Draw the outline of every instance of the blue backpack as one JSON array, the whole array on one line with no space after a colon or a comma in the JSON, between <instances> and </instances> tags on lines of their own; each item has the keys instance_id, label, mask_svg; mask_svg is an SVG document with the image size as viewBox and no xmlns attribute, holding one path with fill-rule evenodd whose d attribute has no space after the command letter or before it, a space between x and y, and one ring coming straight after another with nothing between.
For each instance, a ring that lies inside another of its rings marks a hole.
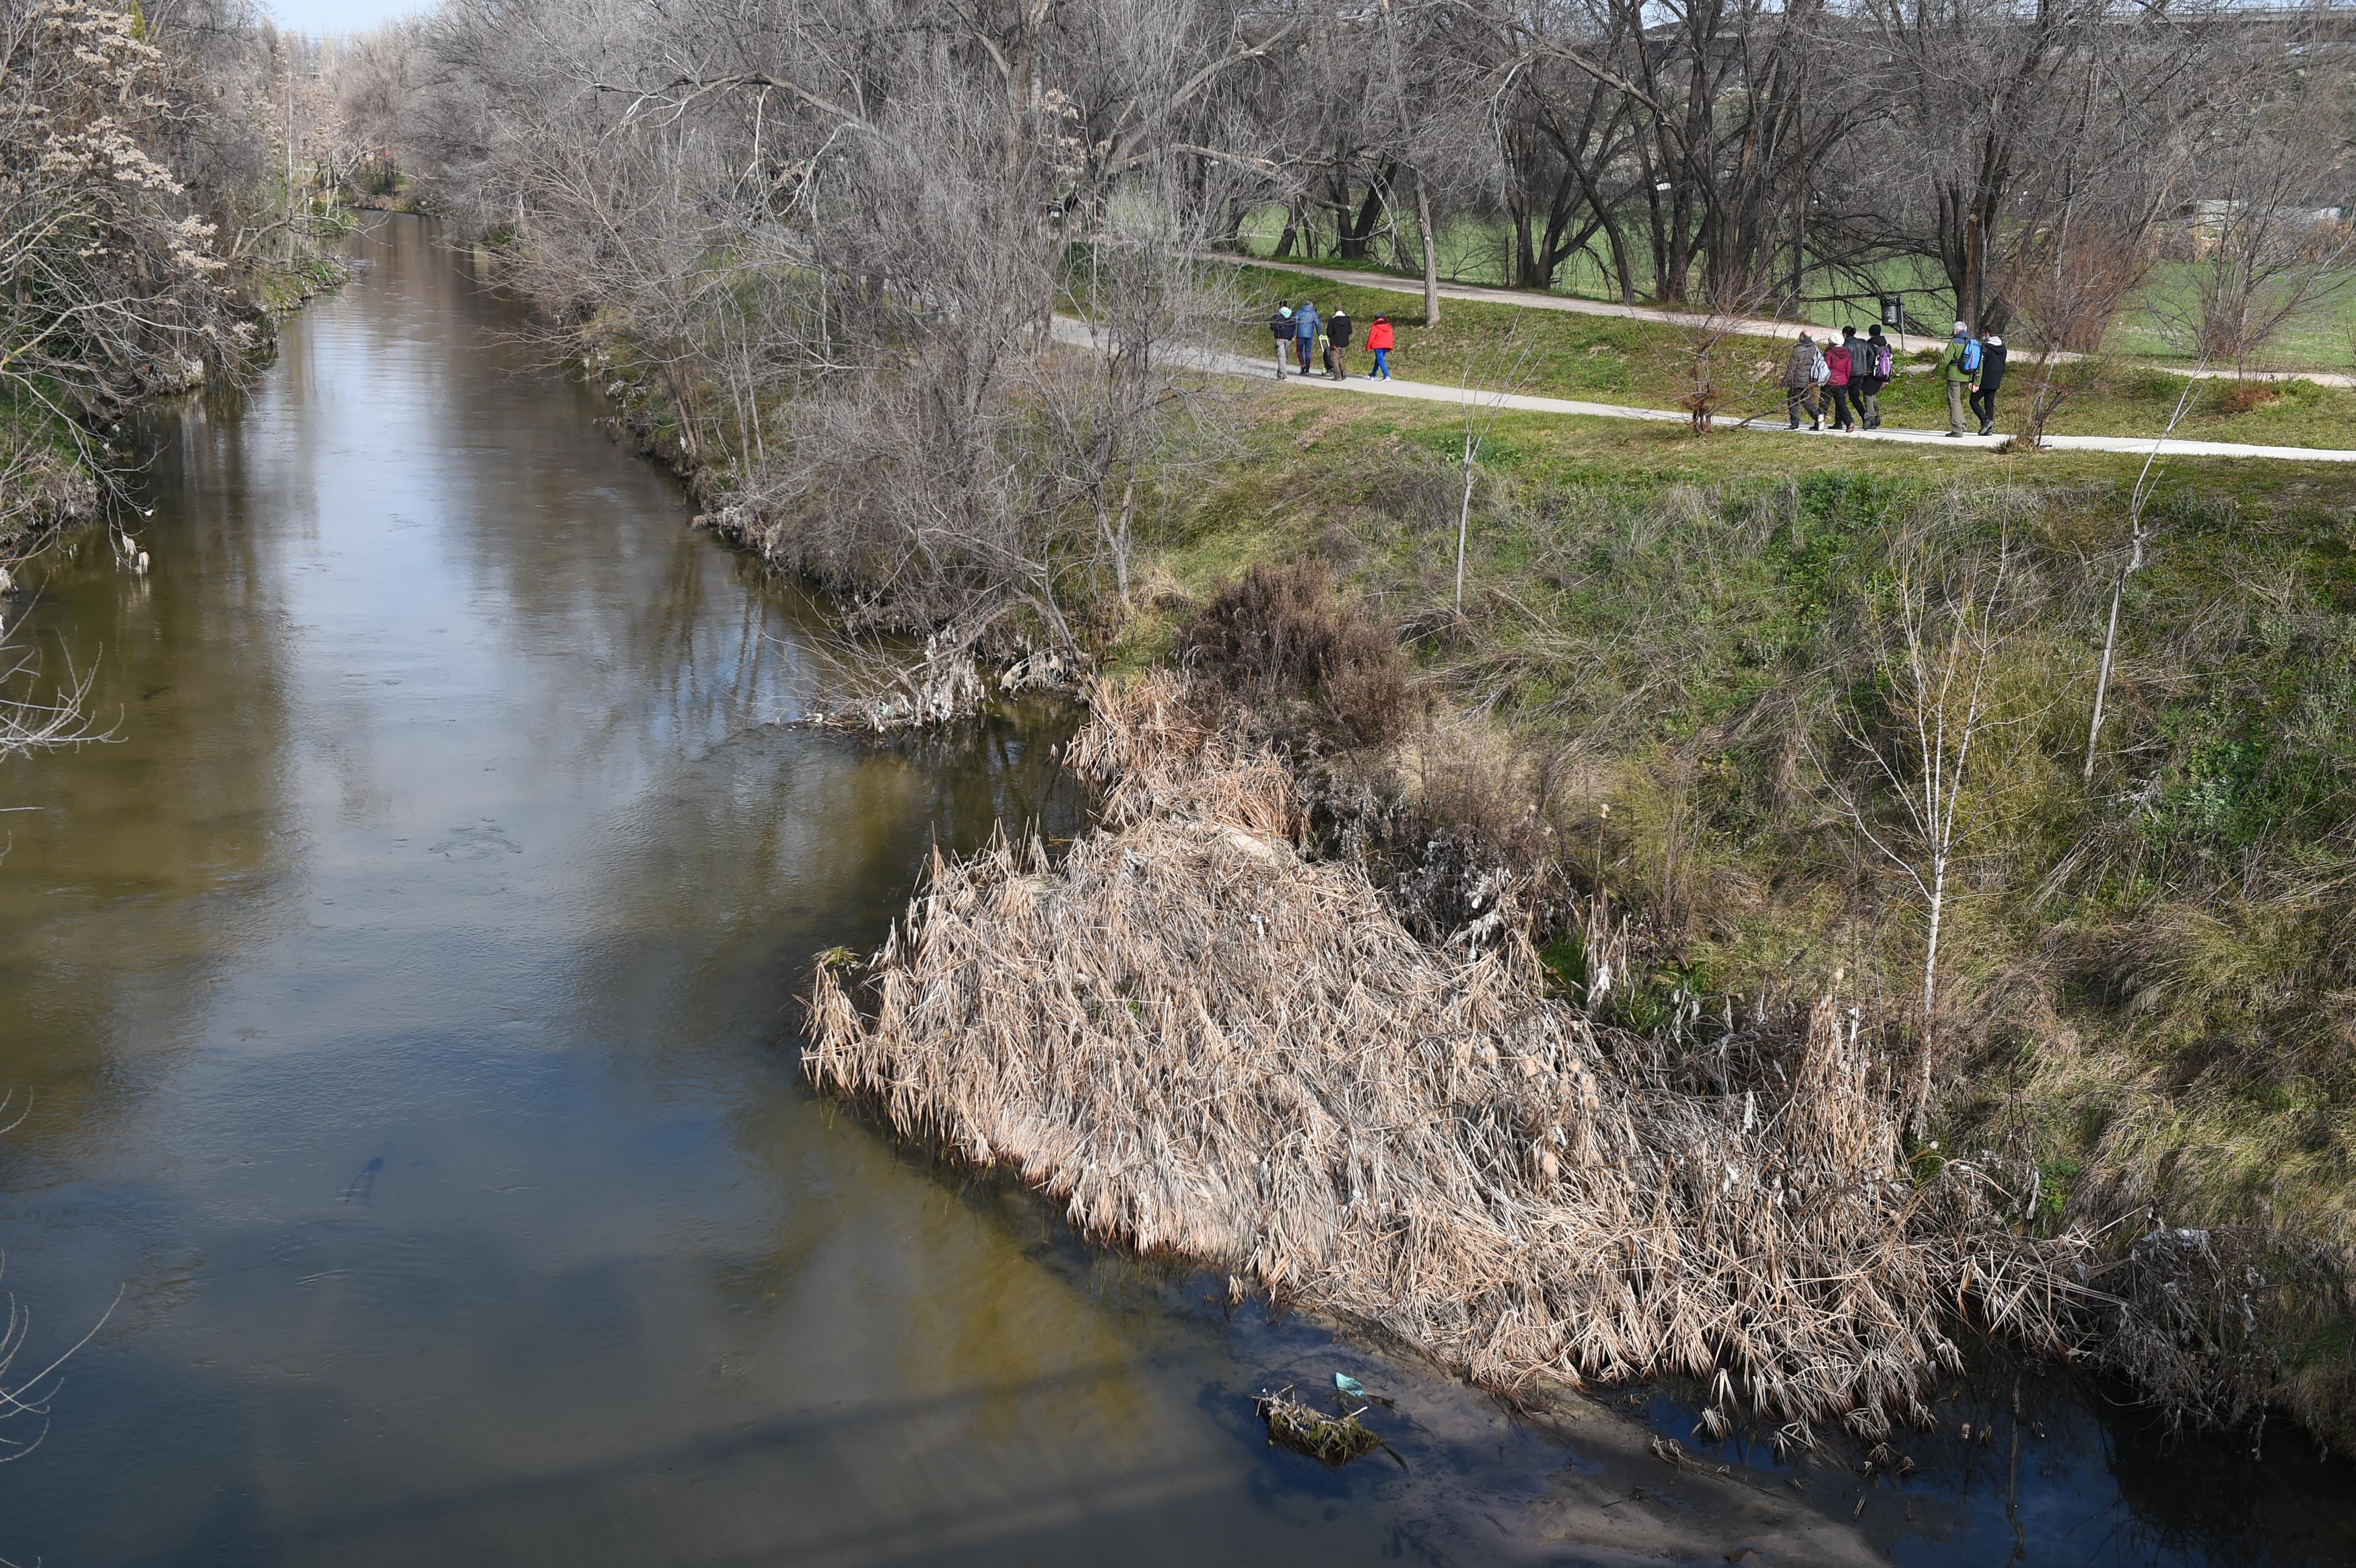
<instances>
[{"instance_id":1,"label":"blue backpack","mask_svg":"<svg viewBox=\"0 0 2356 1568\"><path fill-rule=\"evenodd\" d=\"M1964 371L1968 374L1976 374L1982 367L1983 348L1979 340L1974 337L1966 340L1962 355L1961 365Z\"/></svg>"}]
</instances>

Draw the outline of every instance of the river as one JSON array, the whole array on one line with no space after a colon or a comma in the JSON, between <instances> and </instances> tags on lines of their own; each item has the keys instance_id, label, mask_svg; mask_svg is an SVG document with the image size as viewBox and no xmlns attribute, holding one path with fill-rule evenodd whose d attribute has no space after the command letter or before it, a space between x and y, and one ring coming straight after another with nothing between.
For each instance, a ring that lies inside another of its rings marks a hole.
<instances>
[{"instance_id":1,"label":"river","mask_svg":"<svg viewBox=\"0 0 2356 1568\"><path fill-rule=\"evenodd\" d=\"M1829 1453L1795 1469L1732 1445L1733 1481L1671 1470L1644 1452L1654 1429L1693 1443L1690 1413L1665 1392L1550 1427L1258 1305L1230 1311L1217 1282L1131 1266L1085 1249L1024 1194L937 1168L809 1093L797 1071L797 996L816 950L879 941L934 846L975 846L1001 820L1068 832L1074 809L1037 720L889 746L790 725L826 678L808 637L819 607L686 523L679 486L601 436L596 390L535 368L518 315L419 219L386 219L358 239L356 281L289 323L281 357L252 390L170 411L155 440L145 579L120 571L96 534L46 560L5 613L50 675L84 670L109 742L0 767L0 1083L23 1118L0 1142L0 1243L30 1331L19 1377L105 1319L68 1368L39 1448L0 1470L0 1558L64 1565L1158 1563L1624 1562L1632 1552L1762 1562L2307 1563L2356 1560L2346 1473L2278 1431L2258 1462L2239 1444L2174 1445L2075 1383L2030 1381L2018 1463L2003 1379L1954 1397L1996 1442L1909 1436L1920 1473L1901 1488L1863 1484ZM1397 1400L1374 1418L1399 1450L1335 1473L1266 1445L1248 1403L1261 1386L1328 1387L1343 1371Z\"/></svg>"}]
</instances>

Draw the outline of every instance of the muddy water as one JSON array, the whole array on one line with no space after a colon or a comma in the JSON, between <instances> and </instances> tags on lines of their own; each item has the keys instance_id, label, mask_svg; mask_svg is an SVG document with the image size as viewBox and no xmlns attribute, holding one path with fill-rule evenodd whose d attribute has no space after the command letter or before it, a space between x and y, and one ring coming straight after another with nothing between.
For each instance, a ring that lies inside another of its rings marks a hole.
<instances>
[{"instance_id":1,"label":"muddy water","mask_svg":"<svg viewBox=\"0 0 2356 1568\"><path fill-rule=\"evenodd\" d=\"M2174 1450L2071 1389L2032 1387L2017 1464L2005 1410L1992 1447L1924 1439L1905 1488L1864 1488L1837 1463L1738 1465L1731 1481L1671 1470L1643 1454L1650 1428L1690 1438L1690 1414L1665 1397L1542 1431L1446 1382L1254 1308L1230 1313L1215 1281L1152 1275L1087 1253L1021 1195L930 1168L798 1084L793 997L815 949L877 940L933 844L973 845L999 820L1070 826L1042 728L1001 723L924 745L883 748L783 725L815 690L806 602L689 530L677 488L598 436L594 391L537 372L502 335L519 324L416 220L393 219L361 238L359 281L292 324L282 359L247 400L174 414L150 478L152 575L134 580L88 542L5 611L48 671L86 670L112 743L0 769L0 1079L27 1114L0 1144L0 1243L32 1329L20 1374L112 1311L70 1367L39 1450L0 1474L0 1557L66 1564L1162 1563L1689 1560L1951 1563L2347 1561L2356 1549L2339 1473L2291 1451ZM1333 1475L1263 1443L1247 1401L1264 1383L1328 1385L1340 1370L1397 1397L1376 1418L1400 1452Z\"/></svg>"}]
</instances>

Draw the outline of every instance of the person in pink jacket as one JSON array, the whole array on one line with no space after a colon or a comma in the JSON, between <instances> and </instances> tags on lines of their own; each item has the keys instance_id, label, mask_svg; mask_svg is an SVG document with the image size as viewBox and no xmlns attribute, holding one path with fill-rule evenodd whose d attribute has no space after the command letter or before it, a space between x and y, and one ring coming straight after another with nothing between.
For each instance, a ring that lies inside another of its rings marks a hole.
<instances>
[{"instance_id":1,"label":"person in pink jacket","mask_svg":"<svg viewBox=\"0 0 2356 1568\"><path fill-rule=\"evenodd\" d=\"M1827 372L1826 385L1830 392L1832 418L1837 427L1848 433L1855 433L1858 428L1858 409L1851 386L1857 378L1851 339L1845 337L1841 342L1830 345L1825 352Z\"/></svg>"}]
</instances>

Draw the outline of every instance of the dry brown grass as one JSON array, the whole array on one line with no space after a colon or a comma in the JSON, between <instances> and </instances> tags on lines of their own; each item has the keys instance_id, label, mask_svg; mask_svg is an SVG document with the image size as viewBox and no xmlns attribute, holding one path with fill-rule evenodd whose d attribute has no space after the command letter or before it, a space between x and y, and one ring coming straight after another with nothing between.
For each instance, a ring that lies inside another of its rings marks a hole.
<instances>
[{"instance_id":1,"label":"dry brown grass","mask_svg":"<svg viewBox=\"0 0 2356 1568\"><path fill-rule=\"evenodd\" d=\"M1960 1361L1949 1331L1958 1308L2036 1343L2061 1343L2072 1314L2074 1243L2023 1241L1996 1219L1974 1168L1958 1160L1923 1186L1904 1179L1883 1053L1829 997L1733 1093L1693 1093L1651 1043L1543 996L1528 944L1509 931L1484 950L1428 945L1405 930L1355 865L1305 863L1290 838L1301 816L1282 763L1201 714L1173 677L1104 691L1074 759L1109 783L1103 826L1056 864L1041 847L1000 842L968 862L937 861L906 921L867 965L820 965L804 1067L822 1088L870 1101L901 1134L1012 1169L1061 1202L1082 1234L1222 1269L1276 1297L1369 1323L1493 1388L1685 1373L1709 1382L1708 1424L1721 1430L1743 1410L1785 1421L1791 1440L1828 1419L1867 1435L1929 1417L1925 1384Z\"/></svg>"},{"instance_id":2,"label":"dry brown grass","mask_svg":"<svg viewBox=\"0 0 2356 1568\"><path fill-rule=\"evenodd\" d=\"M1406 662L1389 633L1336 597L1328 568L1312 560L1254 567L1205 606L1184 635L1181 654L1194 667L1278 719L1302 720L1328 743L1350 750L1395 741L1407 732L1416 713Z\"/></svg>"}]
</instances>

